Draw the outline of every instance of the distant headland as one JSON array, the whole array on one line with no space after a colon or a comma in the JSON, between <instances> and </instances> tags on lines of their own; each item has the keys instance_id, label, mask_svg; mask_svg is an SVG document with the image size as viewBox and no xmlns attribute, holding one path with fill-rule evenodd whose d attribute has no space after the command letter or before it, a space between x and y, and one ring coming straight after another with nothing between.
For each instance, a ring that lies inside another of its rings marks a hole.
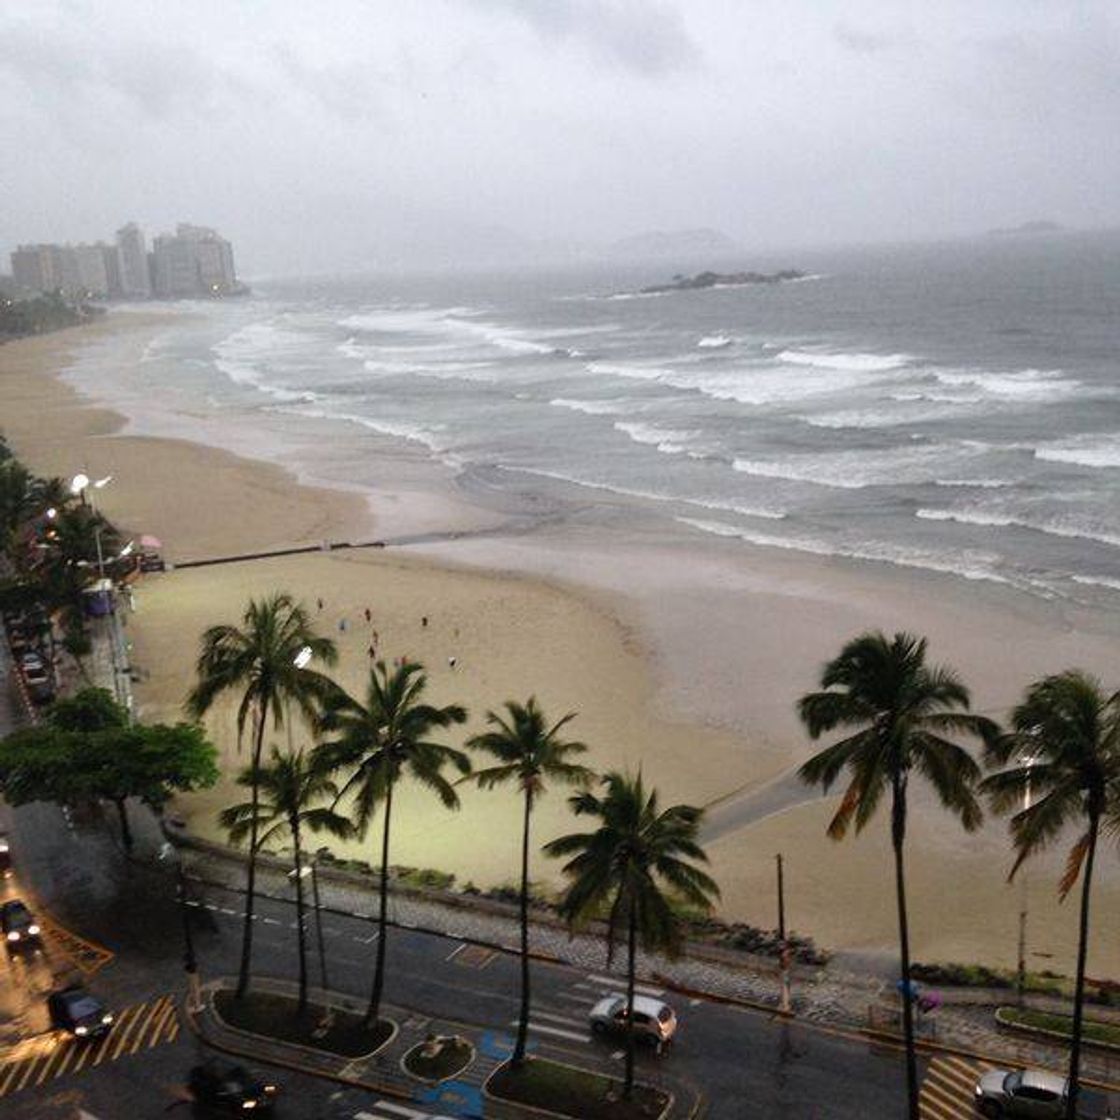
<instances>
[{"instance_id":1,"label":"distant headland","mask_svg":"<svg viewBox=\"0 0 1120 1120\"><path fill-rule=\"evenodd\" d=\"M1012 227L1004 227L988 230L989 236L1028 236L1064 232L1064 227L1056 222L1048 220L1031 220Z\"/></svg>"},{"instance_id":2,"label":"distant headland","mask_svg":"<svg viewBox=\"0 0 1120 1120\"><path fill-rule=\"evenodd\" d=\"M725 273L705 271L692 276L676 275L668 283L641 288L641 294L654 294L676 291L684 291L763 284L773 284L804 279L808 274L796 269L786 269L773 273L761 273L752 271Z\"/></svg>"}]
</instances>

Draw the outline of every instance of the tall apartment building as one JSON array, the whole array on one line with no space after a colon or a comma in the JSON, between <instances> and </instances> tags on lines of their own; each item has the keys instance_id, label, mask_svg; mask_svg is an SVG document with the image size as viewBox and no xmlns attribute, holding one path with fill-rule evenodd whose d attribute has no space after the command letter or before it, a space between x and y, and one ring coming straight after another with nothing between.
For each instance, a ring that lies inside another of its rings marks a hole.
<instances>
[{"instance_id":1,"label":"tall apartment building","mask_svg":"<svg viewBox=\"0 0 1120 1120\"><path fill-rule=\"evenodd\" d=\"M44 292L59 291L76 298L102 297L147 298L153 295L164 298L218 296L246 290L237 282L231 243L210 228L179 223L174 234L162 234L153 240L151 253L146 252L144 234L134 222L117 230L115 244L104 243L72 245L43 244L19 246L11 255L14 282L23 287Z\"/></svg>"},{"instance_id":2,"label":"tall apartment building","mask_svg":"<svg viewBox=\"0 0 1120 1120\"><path fill-rule=\"evenodd\" d=\"M211 228L179 223L174 234L159 235L153 240L152 271L155 294L165 298L223 294L234 290L237 285L231 244Z\"/></svg>"},{"instance_id":3,"label":"tall apartment building","mask_svg":"<svg viewBox=\"0 0 1120 1120\"><path fill-rule=\"evenodd\" d=\"M152 292L150 268L144 235L135 222L130 222L116 232L116 241L120 259L121 293L125 298L149 298Z\"/></svg>"},{"instance_id":4,"label":"tall apartment building","mask_svg":"<svg viewBox=\"0 0 1120 1120\"><path fill-rule=\"evenodd\" d=\"M38 291L53 291L62 287L60 247L46 244L22 245L11 253L12 274L15 283L21 287Z\"/></svg>"},{"instance_id":5,"label":"tall apartment building","mask_svg":"<svg viewBox=\"0 0 1120 1120\"><path fill-rule=\"evenodd\" d=\"M104 296L111 294L109 274L106 264L104 245L63 245L41 244L21 246L11 254L13 274L16 283L29 289L47 292L59 290L67 295L81 297Z\"/></svg>"}]
</instances>

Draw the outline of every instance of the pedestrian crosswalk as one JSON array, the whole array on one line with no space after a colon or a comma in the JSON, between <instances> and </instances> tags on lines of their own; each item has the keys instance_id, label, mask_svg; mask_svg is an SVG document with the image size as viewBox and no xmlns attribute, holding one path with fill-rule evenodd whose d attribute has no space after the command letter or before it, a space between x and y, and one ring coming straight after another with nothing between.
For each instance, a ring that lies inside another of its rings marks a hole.
<instances>
[{"instance_id":1,"label":"pedestrian crosswalk","mask_svg":"<svg viewBox=\"0 0 1120 1120\"><path fill-rule=\"evenodd\" d=\"M179 1022L175 1003L170 995L128 1007L120 1013L109 1034L93 1042L83 1042L56 1031L28 1039L0 1054L0 1098L30 1088L40 1086L57 1078L101 1065L175 1039L179 1032Z\"/></svg>"},{"instance_id":2,"label":"pedestrian crosswalk","mask_svg":"<svg viewBox=\"0 0 1120 1120\"><path fill-rule=\"evenodd\" d=\"M931 1061L920 1091L920 1108L922 1120L975 1120L974 1091L978 1079L990 1066L978 1062L950 1056L939 1056Z\"/></svg>"},{"instance_id":3,"label":"pedestrian crosswalk","mask_svg":"<svg viewBox=\"0 0 1120 1120\"><path fill-rule=\"evenodd\" d=\"M589 1014L594 1005L606 996L623 994L625 990L624 978L591 973L568 987L534 999L530 1022L530 1033L539 1036L544 1040L558 1040L590 1045L593 1041L590 1031ZM664 995L664 990L646 985L635 985L636 994L657 998ZM517 1019L507 1024L512 1028L518 1027Z\"/></svg>"},{"instance_id":4,"label":"pedestrian crosswalk","mask_svg":"<svg viewBox=\"0 0 1120 1120\"><path fill-rule=\"evenodd\" d=\"M352 1120L454 1120L452 1118L421 1111L401 1104L395 1101L379 1100L368 1110L364 1110L354 1114Z\"/></svg>"}]
</instances>

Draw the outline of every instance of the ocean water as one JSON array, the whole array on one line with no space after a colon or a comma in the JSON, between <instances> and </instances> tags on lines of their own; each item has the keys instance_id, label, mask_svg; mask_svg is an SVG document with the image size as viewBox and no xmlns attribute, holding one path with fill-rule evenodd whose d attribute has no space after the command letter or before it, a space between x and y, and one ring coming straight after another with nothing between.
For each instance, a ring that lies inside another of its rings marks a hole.
<instances>
[{"instance_id":1,"label":"ocean water","mask_svg":"<svg viewBox=\"0 0 1120 1120\"><path fill-rule=\"evenodd\" d=\"M152 343L139 366L122 372L108 349L92 349L70 373L76 383L132 416L136 430L178 433L251 449L323 478L325 458L354 485L375 484L370 450L400 449L432 460L454 486L481 503L500 501L531 516L544 496L551 517L637 516L696 539L838 556L992 581L1035 595L1120 606L1120 234L981 239L949 244L819 252L717 263L721 269L799 267L811 277L785 284L641 295L640 287L665 281L678 267L591 268L492 275L256 282L252 299L222 304L192 304Z\"/></svg>"}]
</instances>

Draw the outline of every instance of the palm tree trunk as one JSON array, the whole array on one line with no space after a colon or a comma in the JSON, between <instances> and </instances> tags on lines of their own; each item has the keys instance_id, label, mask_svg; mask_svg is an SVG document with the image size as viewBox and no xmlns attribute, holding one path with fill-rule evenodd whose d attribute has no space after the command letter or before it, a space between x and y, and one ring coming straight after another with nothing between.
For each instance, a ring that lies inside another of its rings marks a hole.
<instances>
[{"instance_id":1,"label":"palm tree trunk","mask_svg":"<svg viewBox=\"0 0 1120 1120\"><path fill-rule=\"evenodd\" d=\"M1099 814L1094 812L1090 816L1089 843L1084 871L1080 910L1080 921L1073 1021L1072 1025L1067 1097L1065 1112L1066 1120L1075 1120L1079 1087L1079 1073L1083 1017L1085 973L1088 944L1091 884L1099 825Z\"/></svg>"},{"instance_id":2,"label":"palm tree trunk","mask_svg":"<svg viewBox=\"0 0 1120 1120\"><path fill-rule=\"evenodd\" d=\"M298 816L293 815L290 820L290 827L293 839L295 872L298 943L299 981L299 994L297 1014L301 1019L306 1013L308 1000L308 987L305 910L302 870L302 855Z\"/></svg>"},{"instance_id":3,"label":"palm tree trunk","mask_svg":"<svg viewBox=\"0 0 1120 1120\"><path fill-rule=\"evenodd\" d=\"M248 859L246 894L241 957L235 999L243 999L248 991L251 965L255 895L255 883L258 840L259 792L259 773L268 703L266 696L261 701L258 717L252 763L251 806L251 820Z\"/></svg>"},{"instance_id":4,"label":"palm tree trunk","mask_svg":"<svg viewBox=\"0 0 1120 1120\"><path fill-rule=\"evenodd\" d=\"M124 798L115 798L114 801L118 814L121 832L122 843L127 854L131 854L134 846L134 842Z\"/></svg>"},{"instance_id":5,"label":"palm tree trunk","mask_svg":"<svg viewBox=\"0 0 1120 1120\"><path fill-rule=\"evenodd\" d=\"M510 1063L516 1067L523 1063L526 1052L530 1013L530 969L529 946L529 874L530 824L532 808L532 788L526 788L525 795L521 867L520 913L521 935L521 1002L517 1037Z\"/></svg>"},{"instance_id":6,"label":"palm tree trunk","mask_svg":"<svg viewBox=\"0 0 1120 1120\"><path fill-rule=\"evenodd\" d=\"M629 902L628 927L627 1003L626 1046L625 1079L623 1091L624 1099L630 1100L633 1092L635 1053L635 1040L633 1016L635 988L637 917L634 899Z\"/></svg>"},{"instance_id":7,"label":"palm tree trunk","mask_svg":"<svg viewBox=\"0 0 1120 1120\"><path fill-rule=\"evenodd\" d=\"M391 820L393 784L391 780L387 785L385 800L381 860L378 929L378 936L374 975L371 996L365 1020L367 1027L375 1026L380 1017L380 1008L383 991L386 948L390 824Z\"/></svg>"},{"instance_id":8,"label":"palm tree trunk","mask_svg":"<svg viewBox=\"0 0 1120 1120\"><path fill-rule=\"evenodd\" d=\"M906 823L906 785L904 776L896 773L892 780L893 793L892 814L892 843L894 855L900 946L903 1022L906 1063L908 1114L909 1120L920 1120L919 1098L914 1031L911 980L911 968L903 854Z\"/></svg>"}]
</instances>

